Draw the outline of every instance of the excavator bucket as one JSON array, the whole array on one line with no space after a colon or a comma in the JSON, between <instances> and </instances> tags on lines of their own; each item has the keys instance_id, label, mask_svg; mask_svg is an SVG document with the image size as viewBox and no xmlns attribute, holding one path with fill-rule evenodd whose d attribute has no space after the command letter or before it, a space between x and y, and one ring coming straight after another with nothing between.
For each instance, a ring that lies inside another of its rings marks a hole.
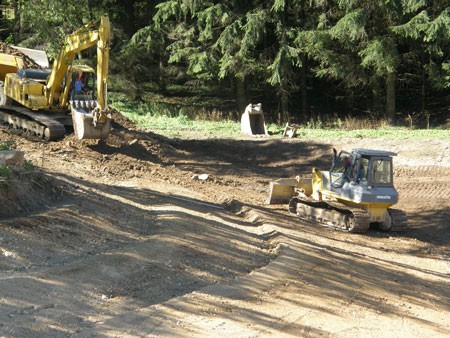
<instances>
[{"instance_id":1,"label":"excavator bucket","mask_svg":"<svg viewBox=\"0 0 450 338\"><path fill-rule=\"evenodd\" d=\"M102 113L97 107L91 110L87 110L79 106L71 104L71 109L73 125L74 131L77 138L81 140L84 139L106 139L110 131L111 127L111 118L110 114Z\"/></svg>"},{"instance_id":2,"label":"excavator bucket","mask_svg":"<svg viewBox=\"0 0 450 338\"><path fill-rule=\"evenodd\" d=\"M241 130L244 134L253 135L268 135L267 129L265 124L264 115L261 107L261 103L255 105L249 104L246 108L241 118Z\"/></svg>"}]
</instances>

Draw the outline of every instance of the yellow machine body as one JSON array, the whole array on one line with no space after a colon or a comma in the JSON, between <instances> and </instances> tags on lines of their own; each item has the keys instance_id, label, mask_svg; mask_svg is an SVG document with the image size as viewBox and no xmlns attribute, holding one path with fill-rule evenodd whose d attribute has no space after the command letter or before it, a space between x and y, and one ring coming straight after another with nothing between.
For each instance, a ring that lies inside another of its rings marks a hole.
<instances>
[{"instance_id":1,"label":"yellow machine body","mask_svg":"<svg viewBox=\"0 0 450 338\"><path fill-rule=\"evenodd\" d=\"M324 223L336 225L336 227L355 232L363 232L367 230L370 224L376 224L383 230L404 231L408 226L406 217L401 211L390 208L398 202L398 194L393 184L392 156L396 153L375 150L359 149L354 149L351 153L341 152L338 157L336 154L330 171L321 171L315 168L312 169L312 177L305 178L297 176L294 180L285 178L270 182L268 204L278 204L289 203L289 208L292 213Z\"/></svg>"},{"instance_id":2,"label":"yellow machine body","mask_svg":"<svg viewBox=\"0 0 450 338\"><path fill-rule=\"evenodd\" d=\"M0 112L0 118L6 121L18 119L21 115L12 116L13 109L8 105L13 101L20 106L33 111L48 113L48 118L37 118L39 124L43 124L56 113L71 113L72 117L73 125L78 138L105 138L109 132L111 115L107 105L107 84L110 42L110 25L108 17L104 16L99 20L89 23L66 37L57 59L55 60L51 69L42 70L24 69L24 62L20 56L0 53L0 79L3 83L4 88L0 88L3 96L2 104L9 106L4 112ZM95 89L91 88L89 95L73 97L75 74L86 72L96 74ZM74 64L75 55L80 52L93 46L97 47L97 65L96 72L90 67ZM28 122L18 123L29 131L40 130L40 126L33 126ZM21 112L27 115L29 120L42 115ZM40 51L28 50L29 55L39 55ZM40 136L52 135L52 131L46 131ZM93 123L85 123L89 120Z\"/></svg>"},{"instance_id":3,"label":"yellow machine body","mask_svg":"<svg viewBox=\"0 0 450 338\"><path fill-rule=\"evenodd\" d=\"M48 104L47 100L44 94L45 88L45 83L39 82L32 79L22 78L17 75L17 73L10 73L6 74L4 86L4 91L6 96L14 100L20 104L32 110L45 110L50 108Z\"/></svg>"}]
</instances>

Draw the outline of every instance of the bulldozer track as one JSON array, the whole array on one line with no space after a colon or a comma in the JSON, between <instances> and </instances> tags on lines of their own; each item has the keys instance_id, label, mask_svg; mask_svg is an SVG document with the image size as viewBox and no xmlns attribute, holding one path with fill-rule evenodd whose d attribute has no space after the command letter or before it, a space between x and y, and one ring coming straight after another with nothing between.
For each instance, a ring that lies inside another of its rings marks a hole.
<instances>
[{"instance_id":1,"label":"bulldozer track","mask_svg":"<svg viewBox=\"0 0 450 338\"><path fill-rule=\"evenodd\" d=\"M289 209L290 213L296 215L301 218L317 222L325 226L354 233L363 233L367 232L370 226L370 219L369 215L365 210L358 208L347 206L337 202L316 201L311 198L303 197L293 197L289 204Z\"/></svg>"},{"instance_id":2,"label":"bulldozer track","mask_svg":"<svg viewBox=\"0 0 450 338\"><path fill-rule=\"evenodd\" d=\"M34 112L22 107L6 106L2 106L0 109L0 119L3 126L8 128L14 132L25 136L31 139L41 139L49 141L57 140L63 138L66 133L66 130L63 124L49 117L43 113Z\"/></svg>"},{"instance_id":3,"label":"bulldozer track","mask_svg":"<svg viewBox=\"0 0 450 338\"><path fill-rule=\"evenodd\" d=\"M406 214L402 211L397 209L388 209L388 211L392 219L392 224L393 224L390 230L396 232L407 231L408 227L408 222Z\"/></svg>"}]
</instances>

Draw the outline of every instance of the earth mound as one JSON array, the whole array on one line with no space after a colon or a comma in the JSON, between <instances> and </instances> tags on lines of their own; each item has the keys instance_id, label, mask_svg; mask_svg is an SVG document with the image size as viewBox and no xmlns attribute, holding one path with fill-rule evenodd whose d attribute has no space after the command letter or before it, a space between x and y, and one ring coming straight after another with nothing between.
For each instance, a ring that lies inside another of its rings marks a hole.
<instances>
[{"instance_id":1,"label":"earth mound","mask_svg":"<svg viewBox=\"0 0 450 338\"><path fill-rule=\"evenodd\" d=\"M3 167L3 171L7 172L7 176L0 175L0 204L3 206L0 209L0 219L15 217L44 209L59 199L62 195L63 191L56 183L53 179L37 171L32 170L28 171L21 169L20 170L7 167Z\"/></svg>"}]
</instances>

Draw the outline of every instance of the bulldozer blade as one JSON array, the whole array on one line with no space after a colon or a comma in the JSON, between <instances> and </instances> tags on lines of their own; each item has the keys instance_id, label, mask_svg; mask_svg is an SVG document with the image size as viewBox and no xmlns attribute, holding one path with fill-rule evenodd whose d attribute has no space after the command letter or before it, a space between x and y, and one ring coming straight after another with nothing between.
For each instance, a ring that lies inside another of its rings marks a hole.
<instances>
[{"instance_id":1,"label":"bulldozer blade","mask_svg":"<svg viewBox=\"0 0 450 338\"><path fill-rule=\"evenodd\" d=\"M265 203L266 204L284 204L288 203L290 199L294 196L295 190L296 185L297 187L297 180L294 178L282 178L275 181L270 182L269 191L269 196Z\"/></svg>"},{"instance_id":2,"label":"bulldozer blade","mask_svg":"<svg viewBox=\"0 0 450 338\"><path fill-rule=\"evenodd\" d=\"M104 123L99 124L96 126L93 125L94 117L92 113L87 113L84 109L80 108L76 108L72 107L72 118L74 131L77 138L81 140L84 139L99 139L103 140L107 138L111 128L111 118L107 117Z\"/></svg>"}]
</instances>

